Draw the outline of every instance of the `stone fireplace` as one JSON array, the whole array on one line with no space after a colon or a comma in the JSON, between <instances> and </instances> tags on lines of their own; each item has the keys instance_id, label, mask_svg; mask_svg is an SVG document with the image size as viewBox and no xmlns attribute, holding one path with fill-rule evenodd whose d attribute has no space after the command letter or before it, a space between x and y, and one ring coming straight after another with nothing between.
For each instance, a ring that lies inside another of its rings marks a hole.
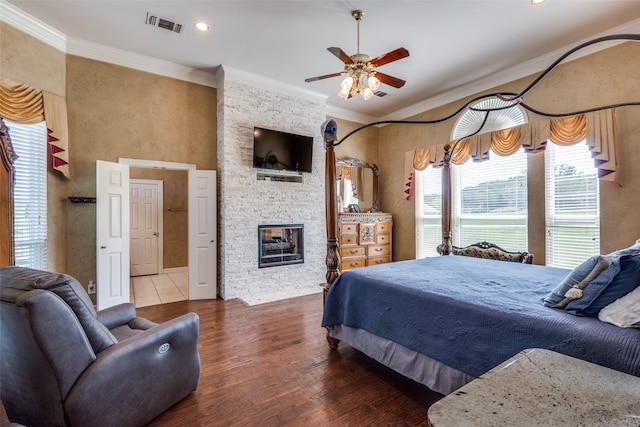
<instances>
[{"instance_id":1,"label":"stone fireplace","mask_svg":"<svg viewBox=\"0 0 640 427\"><path fill-rule=\"evenodd\" d=\"M219 232L218 293L224 299L240 298L249 304L256 304L322 292L321 284L325 281L326 234L324 192L324 149L320 128L326 117L324 100L293 93L264 81L254 84L247 74L225 68L218 72L218 120ZM295 179L266 179L261 176L261 170L253 167L253 132L255 126L314 137L311 173L298 173ZM292 253L275 256L271 264L258 252L258 227L265 224L276 224L288 226L304 224L304 241L289 242L286 233L265 235L265 240L274 240L269 247L274 250L289 243L302 250L299 254Z\"/></svg>"},{"instance_id":2,"label":"stone fireplace","mask_svg":"<svg viewBox=\"0 0 640 427\"><path fill-rule=\"evenodd\" d=\"M272 267L293 264L304 263L304 226L301 224L288 224L284 225L258 225L258 247L259 253L258 258L259 268Z\"/></svg>"}]
</instances>

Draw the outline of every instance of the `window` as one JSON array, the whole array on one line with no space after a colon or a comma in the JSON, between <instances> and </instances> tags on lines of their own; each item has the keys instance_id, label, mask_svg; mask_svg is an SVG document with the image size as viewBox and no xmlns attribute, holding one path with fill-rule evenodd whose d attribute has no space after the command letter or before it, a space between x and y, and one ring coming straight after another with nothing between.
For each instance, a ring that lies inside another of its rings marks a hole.
<instances>
[{"instance_id":1,"label":"window","mask_svg":"<svg viewBox=\"0 0 640 427\"><path fill-rule=\"evenodd\" d=\"M15 151L19 157L15 162L16 178L14 194L14 229L16 265L40 269L47 269L47 263L47 131L45 122L28 125L18 124L5 120L10 133L12 143Z\"/></svg>"},{"instance_id":2,"label":"window","mask_svg":"<svg viewBox=\"0 0 640 427\"><path fill-rule=\"evenodd\" d=\"M416 238L416 250L417 258L421 258L439 255L436 247L442 243L442 190L441 179L442 169L431 166L424 170L415 172L415 196Z\"/></svg>"},{"instance_id":3,"label":"window","mask_svg":"<svg viewBox=\"0 0 640 427\"><path fill-rule=\"evenodd\" d=\"M527 235L527 156L522 148L517 153L510 156L502 157L492 153L490 160L479 162L468 161L465 165L452 165L452 244L456 246L466 246L477 242L486 241L496 244L506 250L526 250L528 246Z\"/></svg>"},{"instance_id":4,"label":"window","mask_svg":"<svg viewBox=\"0 0 640 427\"><path fill-rule=\"evenodd\" d=\"M587 258L600 252L599 213L599 185L597 172L590 154L588 147L584 142L569 146L559 146L549 143L545 151L546 197L546 265L558 267L574 268Z\"/></svg>"}]
</instances>

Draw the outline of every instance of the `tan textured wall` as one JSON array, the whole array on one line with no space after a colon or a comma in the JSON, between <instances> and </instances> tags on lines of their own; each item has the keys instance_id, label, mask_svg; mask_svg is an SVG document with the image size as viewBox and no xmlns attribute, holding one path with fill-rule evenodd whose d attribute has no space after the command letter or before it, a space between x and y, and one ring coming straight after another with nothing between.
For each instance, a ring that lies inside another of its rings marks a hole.
<instances>
[{"instance_id":1,"label":"tan textured wall","mask_svg":"<svg viewBox=\"0 0 640 427\"><path fill-rule=\"evenodd\" d=\"M67 60L67 101L69 117L70 147L73 160L73 178L69 184L70 195L95 195L96 172L95 165L96 160L117 161L120 157L195 164L198 169L217 169L216 152L217 148L216 129L216 89L147 73L127 68L70 55ZM82 207L71 209L68 216L68 271L83 283L95 278L95 204L92 208Z\"/></svg>"},{"instance_id":2,"label":"tan textured wall","mask_svg":"<svg viewBox=\"0 0 640 427\"><path fill-rule=\"evenodd\" d=\"M163 245L163 263L160 268L188 267L188 213L187 209L188 203L188 171L178 171L136 168L130 168L130 179L137 178L163 181L163 206L162 210L163 228L160 232Z\"/></svg>"},{"instance_id":3,"label":"tan textured wall","mask_svg":"<svg viewBox=\"0 0 640 427\"><path fill-rule=\"evenodd\" d=\"M355 158L368 163L378 163L378 148L379 128L373 126L362 130L351 136L343 143L335 147L336 159L348 159ZM350 121L334 118L332 118L336 123L338 127L338 138L342 138L352 131L362 126L362 124Z\"/></svg>"},{"instance_id":4,"label":"tan textured wall","mask_svg":"<svg viewBox=\"0 0 640 427\"><path fill-rule=\"evenodd\" d=\"M525 101L534 108L551 113L563 113L615 103L640 100L640 43L629 42L564 64L555 70L525 97ZM617 110L619 178L622 187L606 182L601 182L601 249L603 253L632 244L640 235L640 191L640 107L626 107ZM415 258L415 238L414 203L405 201L403 197L404 179L402 172L405 152L418 148L448 142L455 118L442 123L431 125L391 125L380 128L378 157L381 168L394 172L381 179L381 201L383 210L394 214L394 261ZM544 163L540 157L529 158L529 206L535 214L529 221L529 250L534 252L537 264L544 262L544 218L540 215L544 200L543 178ZM420 120L440 118L456 110L471 97L418 115L413 119ZM519 92L534 80L531 76L485 92L506 91ZM538 119L530 115L530 122Z\"/></svg>"},{"instance_id":5,"label":"tan textured wall","mask_svg":"<svg viewBox=\"0 0 640 427\"><path fill-rule=\"evenodd\" d=\"M63 96L65 95L65 75L66 69L65 54L0 21L0 73L3 77ZM48 269L53 271L66 272L67 262L66 210L70 203L67 198L67 179L63 177L57 172L49 168L47 179L48 193Z\"/></svg>"}]
</instances>

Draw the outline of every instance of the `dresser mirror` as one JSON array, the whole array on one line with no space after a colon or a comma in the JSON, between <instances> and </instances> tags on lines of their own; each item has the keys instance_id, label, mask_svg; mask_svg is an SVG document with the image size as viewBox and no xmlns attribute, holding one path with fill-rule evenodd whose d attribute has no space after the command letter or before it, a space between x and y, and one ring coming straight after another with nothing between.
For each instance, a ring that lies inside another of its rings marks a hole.
<instances>
[{"instance_id":1,"label":"dresser mirror","mask_svg":"<svg viewBox=\"0 0 640 427\"><path fill-rule=\"evenodd\" d=\"M366 163L356 159L336 160L336 169L338 204L338 210L341 212L378 212L378 166L372 163Z\"/></svg>"}]
</instances>

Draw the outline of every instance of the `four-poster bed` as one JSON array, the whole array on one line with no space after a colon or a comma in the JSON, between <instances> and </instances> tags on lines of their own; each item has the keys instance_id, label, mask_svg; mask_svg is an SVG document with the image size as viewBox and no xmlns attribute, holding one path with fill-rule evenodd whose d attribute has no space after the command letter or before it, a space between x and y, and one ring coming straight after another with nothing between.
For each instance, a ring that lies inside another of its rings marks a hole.
<instances>
[{"instance_id":1,"label":"four-poster bed","mask_svg":"<svg viewBox=\"0 0 640 427\"><path fill-rule=\"evenodd\" d=\"M328 330L327 339L331 348L337 349L341 339L389 367L443 394L449 393L526 348L546 348L618 370L640 376L640 330L618 327L591 317L576 316L566 311L544 307L541 301L545 295L566 277L571 270L527 264L454 256L444 256L369 267L340 274L338 257L335 147L357 130L338 141L336 123L331 120L322 125L326 151L327 266L323 324ZM451 255L451 189L450 166L460 142L481 132L482 124L476 132L445 146L442 164L442 241L437 250L443 255ZM639 41L640 35L605 36L571 50L557 61L520 94L492 94L498 98L532 109L523 102L523 96L562 60L580 48L602 41L621 39ZM448 120L470 105L474 100L444 119L421 122L391 121L374 123L360 129L376 124L399 123L429 124ZM575 112L567 115L583 114L630 105L639 106L640 101ZM620 351L611 352L613 346Z\"/></svg>"}]
</instances>

